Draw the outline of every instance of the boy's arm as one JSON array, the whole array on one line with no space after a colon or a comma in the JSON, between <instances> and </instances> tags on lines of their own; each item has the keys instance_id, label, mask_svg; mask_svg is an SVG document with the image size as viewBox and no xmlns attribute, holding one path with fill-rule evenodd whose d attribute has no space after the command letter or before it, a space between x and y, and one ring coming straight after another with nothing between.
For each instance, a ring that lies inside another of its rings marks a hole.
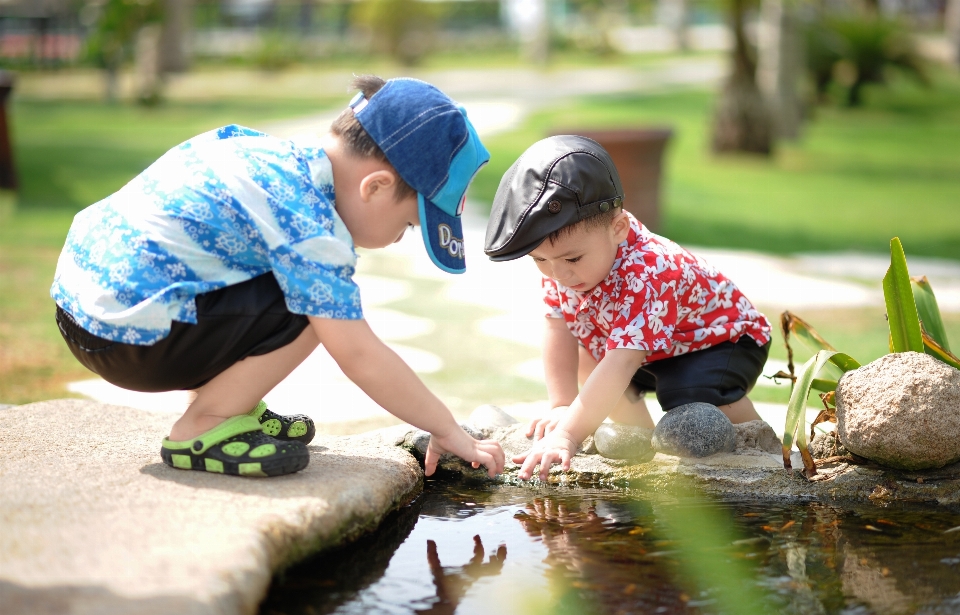
<instances>
[{"instance_id":1,"label":"boy's arm","mask_svg":"<svg viewBox=\"0 0 960 615\"><path fill-rule=\"evenodd\" d=\"M529 452L512 458L515 463L523 463L518 477L525 480L531 477L536 466L540 465L540 478L545 481L553 463L560 463L565 471L570 468L570 460L585 437L594 432L612 410L637 370L643 363L648 351L628 349L613 349L608 351L587 380L580 392L554 430L543 439L536 442Z\"/></svg>"},{"instance_id":2,"label":"boy's arm","mask_svg":"<svg viewBox=\"0 0 960 615\"><path fill-rule=\"evenodd\" d=\"M550 409L558 411L531 420L526 433L527 437L533 436L537 441L554 429L560 417L559 411L570 405L576 398L578 394L577 374L578 370L578 343L562 318L546 317L543 344L543 357L544 373Z\"/></svg>"},{"instance_id":3,"label":"boy's arm","mask_svg":"<svg viewBox=\"0 0 960 615\"><path fill-rule=\"evenodd\" d=\"M312 329L345 374L376 402L392 414L413 425L430 432L432 436L425 458L425 475L433 474L440 455L448 451L471 463L474 467L485 466L491 478L503 470L504 454L499 444L491 440L478 441L467 435L440 400L432 394L404 361L375 335L365 320L340 320L309 317Z\"/></svg>"}]
</instances>

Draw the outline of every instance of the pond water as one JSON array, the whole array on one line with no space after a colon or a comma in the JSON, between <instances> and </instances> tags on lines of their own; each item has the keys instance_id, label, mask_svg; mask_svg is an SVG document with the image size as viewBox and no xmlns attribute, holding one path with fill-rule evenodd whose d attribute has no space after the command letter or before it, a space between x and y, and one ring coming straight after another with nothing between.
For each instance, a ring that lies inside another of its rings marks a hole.
<instances>
[{"instance_id":1,"label":"pond water","mask_svg":"<svg viewBox=\"0 0 960 615\"><path fill-rule=\"evenodd\" d=\"M408 614L771 613L867 615L905 613L960 614L960 511L936 507L840 507L818 503L704 500L691 494L646 495L606 489L527 487L500 485L475 488L429 479L422 495L410 505L388 517L378 530L351 544L308 560L275 579L260 615L397 613Z\"/></svg>"}]
</instances>

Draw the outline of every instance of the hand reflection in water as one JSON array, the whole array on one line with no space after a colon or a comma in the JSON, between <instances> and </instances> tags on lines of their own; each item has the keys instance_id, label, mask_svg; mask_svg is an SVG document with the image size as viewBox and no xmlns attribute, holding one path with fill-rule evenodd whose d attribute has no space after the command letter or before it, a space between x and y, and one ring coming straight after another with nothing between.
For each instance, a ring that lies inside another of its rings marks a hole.
<instances>
[{"instance_id":1,"label":"hand reflection in water","mask_svg":"<svg viewBox=\"0 0 960 615\"><path fill-rule=\"evenodd\" d=\"M429 608L415 612L424 615L452 615L469 588L477 580L483 577L498 575L503 567L507 553L507 547L501 544L498 548L496 554L489 557L489 561L484 562L484 550L480 536L473 537L474 543L474 554L469 563L463 566L442 567L434 540L427 540L427 556L436 589L437 601Z\"/></svg>"},{"instance_id":2,"label":"hand reflection in water","mask_svg":"<svg viewBox=\"0 0 960 615\"><path fill-rule=\"evenodd\" d=\"M584 556L578 543L591 540L591 537L605 533L604 518L599 516L593 506L589 506L587 510L570 510L563 501L556 501L550 498L538 499L527 505L526 510L516 516L526 532L533 537L539 537L550 552L547 562L551 564L561 564L569 569L584 573L584 563L595 563Z\"/></svg>"}]
</instances>

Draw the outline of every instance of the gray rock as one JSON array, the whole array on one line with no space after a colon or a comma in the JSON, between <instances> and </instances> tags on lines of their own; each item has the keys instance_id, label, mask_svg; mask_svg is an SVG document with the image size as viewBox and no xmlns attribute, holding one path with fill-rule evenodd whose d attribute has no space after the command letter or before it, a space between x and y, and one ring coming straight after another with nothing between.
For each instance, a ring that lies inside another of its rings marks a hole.
<instances>
[{"instance_id":1,"label":"gray rock","mask_svg":"<svg viewBox=\"0 0 960 615\"><path fill-rule=\"evenodd\" d=\"M408 450L420 459L425 455L430 441L431 434L425 430L415 429L408 432L405 436L403 440L399 445ZM477 440L485 439L483 433L474 426L463 422L460 426L472 437Z\"/></svg>"},{"instance_id":2,"label":"gray rock","mask_svg":"<svg viewBox=\"0 0 960 615\"><path fill-rule=\"evenodd\" d=\"M652 441L653 447L657 452L684 457L705 457L722 452L732 452L736 446L736 432L730 420L715 406L705 403L691 403L669 410L659 422L654 431Z\"/></svg>"},{"instance_id":3,"label":"gray rock","mask_svg":"<svg viewBox=\"0 0 960 615\"><path fill-rule=\"evenodd\" d=\"M0 410L9 409L7 408L12 408L15 406L8 404L0 404Z\"/></svg>"},{"instance_id":4,"label":"gray rock","mask_svg":"<svg viewBox=\"0 0 960 615\"><path fill-rule=\"evenodd\" d=\"M31 404L18 407L19 421L0 421L0 475L2 479L0 552L0 611L7 613L179 613L219 615L255 613L270 584L274 572L318 550L343 543L376 526L391 511L409 502L422 488L422 475L414 458L401 449L370 438L320 436L310 445L311 465L294 475L265 479L244 478L173 469L160 462L160 444L176 416L72 399ZM43 429L24 429L22 425L43 425Z\"/></svg>"},{"instance_id":5,"label":"gray rock","mask_svg":"<svg viewBox=\"0 0 960 615\"><path fill-rule=\"evenodd\" d=\"M886 466L907 470L934 469L960 461L960 372L927 354L906 352L887 355L869 364L845 374L839 382L836 393L838 436L849 451Z\"/></svg>"},{"instance_id":6,"label":"gray rock","mask_svg":"<svg viewBox=\"0 0 960 615\"><path fill-rule=\"evenodd\" d=\"M851 453L846 448L836 437L836 431L831 431L823 433L817 433L812 441L810 442L809 449L812 455L816 459L823 459L835 456L845 456Z\"/></svg>"},{"instance_id":7,"label":"gray rock","mask_svg":"<svg viewBox=\"0 0 960 615\"><path fill-rule=\"evenodd\" d=\"M735 452L742 454L748 451L761 451L772 454L782 455L782 444L776 433L770 425L761 419L734 425L736 436Z\"/></svg>"},{"instance_id":8,"label":"gray rock","mask_svg":"<svg viewBox=\"0 0 960 615\"><path fill-rule=\"evenodd\" d=\"M915 503L933 502L952 507L960 506L960 463L937 470L906 472L887 468L841 463L824 469L812 480L807 480L796 469L803 466L798 452L792 454L793 472L785 471L779 454L775 456L744 448L742 453L721 453L705 458L683 458L661 454L646 462L607 459L597 454L578 454L571 461L571 470L563 471L556 464L551 470L548 483L567 486L635 488L645 492L671 492L673 482L685 478L694 480L703 493L739 499L780 500L787 498L803 501L876 503L881 496L883 501ZM524 436L525 424L497 429L491 437L501 443L508 460L501 481L517 484L528 484L536 490L542 484L538 481L522 482L515 479L520 466L511 462L510 457L529 451L533 440ZM477 471L462 465L454 469L469 478Z\"/></svg>"},{"instance_id":9,"label":"gray rock","mask_svg":"<svg viewBox=\"0 0 960 615\"><path fill-rule=\"evenodd\" d=\"M596 431L594 435L594 441L598 453L604 457L612 459L627 459L639 461L649 461L656 454L651 445L652 430L640 427L614 423L603 423Z\"/></svg>"},{"instance_id":10,"label":"gray rock","mask_svg":"<svg viewBox=\"0 0 960 615\"><path fill-rule=\"evenodd\" d=\"M495 405L486 404L477 407L467 419L467 423L473 426L480 431L485 433L489 433L498 428L505 427L518 423L518 420Z\"/></svg>"}]
</instances>

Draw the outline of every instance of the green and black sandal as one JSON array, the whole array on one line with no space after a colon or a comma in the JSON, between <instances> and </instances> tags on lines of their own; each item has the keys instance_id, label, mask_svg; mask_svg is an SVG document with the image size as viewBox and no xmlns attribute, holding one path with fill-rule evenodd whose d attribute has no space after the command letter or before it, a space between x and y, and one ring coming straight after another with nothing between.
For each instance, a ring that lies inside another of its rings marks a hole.
<instances>
[{"instance_id":1,"label":"green and black sandal","mask_svg":"<svg viewBox=\"0 0 960 615\"><path fill-rule=\"evenodd\" d=\"M185 441L174 441L164 438L161 450L161 457L166 464L179 469L204 471L234 475L266 477L293 473L303 469L308 465L310 456L304 443L295 441L281 441L264 433L263 427L257 419L246 414L228 419L216 427L191 440Z\"/></svg>"},{"instance_id":2,"label":"green and black sandal","mask_svg":"<svg viewBox=\"0 0 960 615\"><path fill-rule=\"evenodd\" d=\"M306 445L314 438L316 431L314 421L306 415L299 415L283 416L273 412L267 408L267 403L262 400L248 415L257 418L262 425L264 433L279 440L301 442Z\"/></svg>"}]
</instances>

